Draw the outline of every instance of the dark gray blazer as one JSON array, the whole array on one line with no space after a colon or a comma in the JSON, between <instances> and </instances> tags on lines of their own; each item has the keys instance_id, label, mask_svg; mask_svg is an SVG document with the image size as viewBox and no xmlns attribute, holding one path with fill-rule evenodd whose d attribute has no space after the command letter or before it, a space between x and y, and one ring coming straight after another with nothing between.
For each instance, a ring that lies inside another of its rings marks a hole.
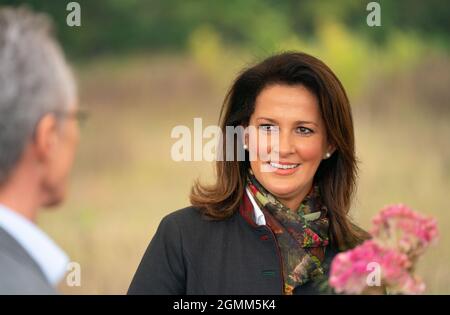
<instances>
[{"instance_id":1,"label":"dark gray blazer","mask_svg":"<svg viewBox=\"0 0 450 315\"><path fill-rule=\"evenodd\" d=\"M259 294L278 295L283 293L283 282L281 274L281 263L274 235L267 226L255 226L245 220L243 216L238 212L228 219L219 221L210 220L203 216L196 207L188 207L172 213L163 218L143 257L130 286L128 294L231 294L246 294L250 295ZM320 293L313 282L296 288L293 294L316 294ZM330 245L326 251L325 263L330 263L336 252Z\"/></svg>"},{"instance_id":2,"label":"dark gray blazer","mask_svg":"<svg viewBox=\"0 0 450 315\"><path fill-rule=\"evenodd\" d=\"M11 294L56 294L55 289L49 284L40 268L21 245L3 229L0 227L0 295Z\"/></svg>"}]
</instances>

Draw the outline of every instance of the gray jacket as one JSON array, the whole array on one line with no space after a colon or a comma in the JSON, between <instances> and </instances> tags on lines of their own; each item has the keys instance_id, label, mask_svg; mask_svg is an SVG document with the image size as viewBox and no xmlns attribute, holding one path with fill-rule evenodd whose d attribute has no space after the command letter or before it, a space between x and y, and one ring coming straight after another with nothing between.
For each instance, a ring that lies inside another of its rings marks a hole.
<instances>
[{"instance_id":1,"label":"gray jacket","mask_svg":"<svg viewBox=\"0 0 450 315\"><path fill-rule=\"evenodd\" d=\"M40 268L20 244L5 231L4 229L0 228L0 294L56 294L55 290L48 282L44 274Z\"/></svg>"},{"instance_id":2,"label":"gray jacket","mask_svg":"<svg viewBox=\"0 0 450 315\"><path fill-rule=\"evenodd\" d=\"M274 235L267 226L258 226L252 225L238 212L228 219L219 221L208 220L195 207L188 207L172 213L163 218L153 238L144 255L130 286L128 294L249 294L263 294L278 295L283 293L283 282L281 272L281 263ZM294 294L317 294L321 293L313 282L303 286L299 286L294 290ZM330 245L326 251L325 263L330 263L336 252Z\"/></svg>"}]
</instances>

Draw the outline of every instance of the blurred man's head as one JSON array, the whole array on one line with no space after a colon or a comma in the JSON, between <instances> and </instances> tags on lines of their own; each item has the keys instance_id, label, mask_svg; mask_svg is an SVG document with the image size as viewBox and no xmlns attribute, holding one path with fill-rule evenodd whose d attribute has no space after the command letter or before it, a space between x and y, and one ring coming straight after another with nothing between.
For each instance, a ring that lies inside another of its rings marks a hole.
<instances>
[{"instance_id":1,"label":"blurred man's head","mask_svg":"<svg viewBox=\"0 0 450 315\"><path fill-rule=\"evenodd\" d=\"M30 187L23 187L32 185L33 196L21 196L21 198L36 198L39 206L49 206L56 205L64 199L67 179L70 171L79 137L77 118L77 105L76 88L73 76L65 60L62 52L51 32L51 24L46 16L34 13L29 10L5 8L0 8L0 191L16 188L24 193L30 193Z\"/></svg>"}]
</instances>

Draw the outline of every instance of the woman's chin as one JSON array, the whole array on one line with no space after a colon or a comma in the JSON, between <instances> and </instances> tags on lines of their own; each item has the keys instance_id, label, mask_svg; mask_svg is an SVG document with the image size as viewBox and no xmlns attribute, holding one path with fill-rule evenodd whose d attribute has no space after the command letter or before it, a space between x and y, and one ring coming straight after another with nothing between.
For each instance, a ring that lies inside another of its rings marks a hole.
<instances>
[{"instance_id":1,"label":"woman's chin","mask_svg":"<svg viewBox=\"0 0 450 315\"><path fill-rule=\"evenodd\" d=\"M271 174L270 176L265 178L261 183L264 187L274 195L279 196L290 196L295 195L295 193L299 191L301 186L299 183L300 182L298 178L285 178L275 175Z\"/></svg>"},{"instance_id":2,"label":"woman's chin","mask_svg":"<svg viewBox=\"0 0 450 315\"><path fill-rule=\"evenodd\" d=\"M282 199L287 199L295 195L298 190L298 187L281 187L279 186L275 187L271 187L269 184L269 187L266 187L267 190L276 197Z\"/></svg>"}]
</instances>

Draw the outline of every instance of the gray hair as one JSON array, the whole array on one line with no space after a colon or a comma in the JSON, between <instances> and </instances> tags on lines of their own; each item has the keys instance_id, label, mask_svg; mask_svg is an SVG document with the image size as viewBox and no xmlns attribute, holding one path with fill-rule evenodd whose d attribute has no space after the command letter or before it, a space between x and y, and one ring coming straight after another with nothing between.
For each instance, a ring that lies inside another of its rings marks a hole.
<instances>
[{"instance_id":1,"label":"gray hair","mask_svg":"<svg viewBox=\"0 0 450 315\"><path fill-rule=\"evenodd\" d=\"M0 185L4 182L20 158L26 144L32 136L36 125L44 115L50 112L66 110L76 102L76 88L74 79L71 71L58 44L53 36L51 22L47 15L35 13L25 7L17 8L0 7Z\"/></svg>"}]
</instances>

